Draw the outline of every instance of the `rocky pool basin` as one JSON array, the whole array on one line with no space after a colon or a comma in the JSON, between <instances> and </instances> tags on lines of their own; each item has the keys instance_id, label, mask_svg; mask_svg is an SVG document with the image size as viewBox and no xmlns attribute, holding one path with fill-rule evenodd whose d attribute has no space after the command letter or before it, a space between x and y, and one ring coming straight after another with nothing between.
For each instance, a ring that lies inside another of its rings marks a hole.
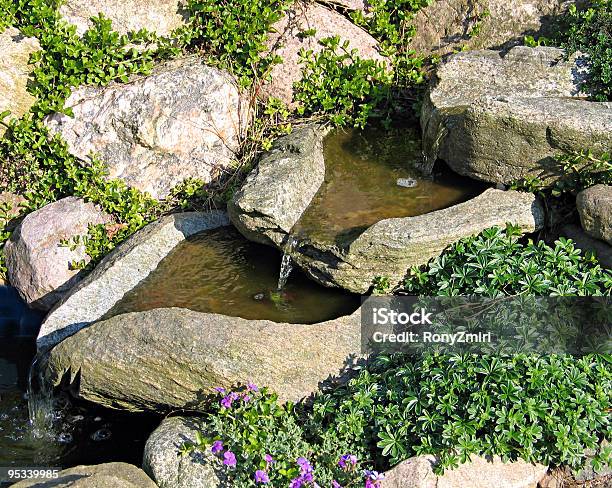
<instances>
[{"instance_id":1,"label":"rocky pool basin","mask_svg":"<svg viewBox=\"0 0 612 488\"><path fill-rule=\"evenodd\" d=\"M532 232L542 227L545 212L533 194L492 189L448 171L440 171L432 177L421 177L415 170L421 156L419 139L408 128L390 138L381 133L357 134L329 133L319 125L308 125L277 141L273 149L265 154L228 206L230 219L243 235L252 240L277 247L291 256L292 260L314 280L326 286L343 288L356 293L367 293L376 277L387 277L394 286L401 281L410 267L425 264L452 243L493 226L517 225L524 232Z\"/></svg>"}]
</instances>

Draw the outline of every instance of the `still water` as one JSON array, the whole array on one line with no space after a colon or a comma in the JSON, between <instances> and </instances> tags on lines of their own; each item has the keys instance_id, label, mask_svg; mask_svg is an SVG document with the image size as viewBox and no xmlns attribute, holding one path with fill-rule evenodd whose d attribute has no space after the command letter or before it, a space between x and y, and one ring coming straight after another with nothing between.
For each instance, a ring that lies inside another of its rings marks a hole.
<instances>
[{"instance_id":1,"label":"still water","mask_svg":"<svg viewBox=\"0 0 612 488\"><path fill-rule=\"evenodd\" d=\"M281 254L273 248L248 241L231 226L203 232L186 240L175 248L146 279L124 297L107 316L166 307L180 307L202 312L217 313L249 319L261 319L287 323L316 323L352 313L361 305L359 296L338 290L323 287L310 280L298 271L294 270L282 290L278 290Z\"/></svg>"},{"instance_id":2,"label":"still water","mask_svg":"<svg viewBox=\"0 0 612 488\"><path fill-rule=\"evenodd\" d=\"M325 182L292 231L293 235L303 235L321 241L333 241L342 236L355 234L383 219L414 216L446 208L465 201L484 191L485 186L481 183L454 173L446 167L437 168L432 177L422 177L414 167L422 158L420 131L415 128L386 129L371 127L364 130L350 130L338 129L329 134L324 142L324 149L326 169ZM398 179L407 186L399 186Z\"/></svg>"}]
</instances>

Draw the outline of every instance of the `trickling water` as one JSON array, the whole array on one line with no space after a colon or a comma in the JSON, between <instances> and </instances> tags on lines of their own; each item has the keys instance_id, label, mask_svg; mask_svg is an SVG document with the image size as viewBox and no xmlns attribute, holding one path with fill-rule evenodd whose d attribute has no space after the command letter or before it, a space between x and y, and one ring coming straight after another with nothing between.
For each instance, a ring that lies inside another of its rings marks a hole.
<instances>
[{"instance_id":1,"label":"trickling water","mask_svg":"<svg viewBox=\"0 0 612 488\"><path fill-rule=\"evenodd\" d=\"M279 291L283 289L287 283L289 277L293 269L293 263L291 255L296 246L297 240L293 236L289 236L283 250L283 255L282 257L278 283L277 288Z\"/></svg>"},{"instance_id":2,"label":"trickling water","mask_svg":"<svg viewBox=\"0 0 612 488\"><path fill-rule=\"evenodd\" d=\"M134 464L141 462L144 444L150 433L160 423L157 416L136 416L110 411L74 400L66 392L56 391L52 396L41 380L41 373L44 369L44 356L36 356L35 340L43 315L30 310L21 302L15 290L0 286L0 466L73 466L81 464L97 464L114 461L122 461Z\"/></svg>"},{"instance_id":3,"label":"trickling water","mask_svg":"<svg viewBox=\"0 0 612 488\"><path fill-rule=\"evenodd\" d=\"M56 433L54 429L54 422L60 418L59 412L55 410L53 394L42 376L39 366L42 359L42 355L37 353L31 365L28 377L27 394L29 419L32 436L38 439L46 437L56 438Z\"/></svg>"}]
</instances>

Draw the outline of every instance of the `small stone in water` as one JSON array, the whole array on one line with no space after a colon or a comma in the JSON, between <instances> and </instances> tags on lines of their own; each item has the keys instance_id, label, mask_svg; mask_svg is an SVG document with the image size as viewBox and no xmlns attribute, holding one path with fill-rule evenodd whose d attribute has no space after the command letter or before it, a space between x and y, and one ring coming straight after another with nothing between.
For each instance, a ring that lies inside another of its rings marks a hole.
<instances>
[{"instance_id":1,"label":"small stone in water","mask_svg":"<svg viewBox=\"0 0 612 488\"><path fill-rule=\"evenodd\" d=\"M415 179L407 178L398 178L397 181L397 185L402 187L409 188L413 188L417 186L417 182Z\"/></svg>"},{"instance_id":2,"label":"small stone in water","mask_svg":"<svg viewBox=\"0 0 612 488\"><path fill-rule=\"evenodd\" d=\"M259 293L253 296L254 299L259 301L264 299L265 298L265 294L263 293Z\"/></svg>"},{"instance_id":3,"label":"small stone in water","mask_svg":"<svg viewBox=\"0 0 612 488\"><path fill-rule=\"evenodd\" d=\"M112 434L110 430L104 428L97 431L93 434L91 435L91 439L97 442L109 440L111 438Z\"/></svg>"},{"instance_id":4,"label":"small stone in water","mask_svg":"<svg viewBox=\"0 0 612 488\"><path fill-rule=\"evenodd\" d=\"M97 417L94 418L94 422L98 422L102 421L102 417L97 416Z\"/></svg>"},{"instance_id":5,"label":"small stone in water","mask_svg":"<svg viewBox=\"0 0 612 488\"><path fill-rule=\"evenodd\" d=\"M75 416L71 416L68 420L70 423L74 423L82 421L85 417L82 415L73 415Z\"/></svg>"}]
</instances>

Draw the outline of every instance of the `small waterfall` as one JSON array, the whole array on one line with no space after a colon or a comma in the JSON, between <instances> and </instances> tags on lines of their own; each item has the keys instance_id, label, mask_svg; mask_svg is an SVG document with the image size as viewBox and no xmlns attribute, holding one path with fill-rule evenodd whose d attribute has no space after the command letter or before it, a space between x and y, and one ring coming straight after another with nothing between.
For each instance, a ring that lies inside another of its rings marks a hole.
<instances>
[{"instance_id":1,"label":"small waterfall","mask_svg":"<svg viewBox=\"0 0 612 488\"><path fill-rule=\"evenodd\" d=\"M50 436L54 436L53 428L53 424L56 419L56 413L54 409L54 405L52 392L43 377L40 368L40 364L43 357L41 353L37 353L33 361L29 371L27 395L28 403L29 418L32 435L36 438L40 438Z\"/></svg>"},{"instance_id":2,"label":"small waterfall","mask_svg":"<svg viewBox=\"0 0 612 488\"><path fill-rule=\"evenodd\" d=\"M282 290L285 286L292 271L293 267L293 263L291 255L295 248L297 241L293 236L288 236L288 237L283 249L283 254L281 262L281 266L277 288L278 290Z\"/></svg>"}]
</instances>

